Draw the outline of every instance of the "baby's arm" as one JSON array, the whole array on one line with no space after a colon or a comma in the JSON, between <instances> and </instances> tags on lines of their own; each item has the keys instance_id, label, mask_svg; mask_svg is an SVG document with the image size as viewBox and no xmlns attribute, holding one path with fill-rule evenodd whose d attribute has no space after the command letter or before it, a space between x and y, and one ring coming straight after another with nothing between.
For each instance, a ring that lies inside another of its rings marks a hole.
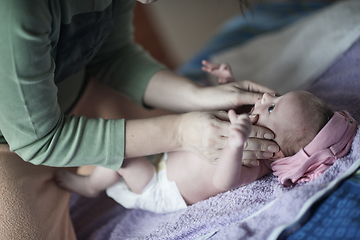
<instances>
[{"instance_id":1,"label":"baby's arm","mask_svg":"<svg viewBox=\"0 0 360 240\"><path fill-rule=\"evenodd\" d=\"M224 63L219 65L220 64L213 64L204 60L202 62L203 65L202 70L209 73L213 74L214 76L218 77L218 82L221 84L229 83L230 82L234 82L235 80L232 73L230 65Z\"/></svg>"},{"instance_id":2,"label":"baby's arm","mask_svg":"<svg viewBox=\"0 0 360 240\"><path fill-rule=\"evenodd\" d=\"M220 156L215 173L213 177L213 183L215 187L222 191L226 191L232 189L245 185L254 181L260 177L265 175L271 171L264 160L261 161L259 166L248 168L242 165L242 158L245 141L247 140L251 130L251 122L247 115L243 114L238 117L233 110L229 110L229 116L231 123L228 142L224 148Z\"/></svg>"}]
</instances>

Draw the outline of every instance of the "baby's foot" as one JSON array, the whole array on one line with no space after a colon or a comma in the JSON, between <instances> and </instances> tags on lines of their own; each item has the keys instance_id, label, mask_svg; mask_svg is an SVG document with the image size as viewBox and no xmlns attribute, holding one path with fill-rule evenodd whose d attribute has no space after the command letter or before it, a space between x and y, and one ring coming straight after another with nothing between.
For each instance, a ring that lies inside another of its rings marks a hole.
<instances>
[{"instance_id":1,"label":"baby's foot","mask_svg":"<svg viewBox=\"0 0 360 240\"><path fill-rule=\"evenodd\" d=\"M219 78L218 79L219 84L223 84L231 82L234 82L235 80L232 73L230 65L225 63L221 64L213 64L204 60L202 62L203 65L202 70L211 74Z\"/></svg>"},{"instance_id":2,"label":"baby's foot","mask_svg":"<svg viewBox=\"0 0 360 240\"><path fill-rule=\"evenodd\" d=\"M73 173L68 171L62 170L55 173L55 182L61 187L72 192L74 192L87 197L96 197L99 193L99 192L91 188L90 180L90 176L84 176Z\"/></svg>"}]
</instances>

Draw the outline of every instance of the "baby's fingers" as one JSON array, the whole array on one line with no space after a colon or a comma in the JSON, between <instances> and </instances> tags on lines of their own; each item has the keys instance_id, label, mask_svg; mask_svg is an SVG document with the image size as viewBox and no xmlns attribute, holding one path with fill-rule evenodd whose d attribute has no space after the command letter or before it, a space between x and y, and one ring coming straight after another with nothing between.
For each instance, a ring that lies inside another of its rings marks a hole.
<instances>
[{"instance_id":1,"label":"baby's fingers","mask_svg":"<svg viewBox=\"0 0 360 240\"><path fill-rule=\"evenodd\" d=\"M232 110L229 110L228 114L230 122L233 123L235 123L237 120L237 116L234 110L230 109Z\"/></svg>"},{"instance_id":2,"label":"baby's fingers","mask_svg":"<svg viewBox=\"0 0 360 240\"><path fill-rule=\"evenodd\" d=\"M230 110L229 113L229 118L231 122L230 129L231 132L237 131L243 135L244 135L244 138L248 138L251 132L251 128L252 128L251 122L249 118L246 114L242 114L238 116L237 116L233 110Z\"/></svg>"}]
</instances>

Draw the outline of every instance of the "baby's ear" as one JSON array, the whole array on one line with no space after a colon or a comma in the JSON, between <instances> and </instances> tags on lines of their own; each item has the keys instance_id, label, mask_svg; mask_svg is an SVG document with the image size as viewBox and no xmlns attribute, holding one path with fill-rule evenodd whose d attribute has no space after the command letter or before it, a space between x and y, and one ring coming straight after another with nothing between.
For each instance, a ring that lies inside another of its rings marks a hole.
<instances>
[{"instance_id":1,"label":"baby's ear","mask_svg":"<svg viewBox=\"0 0 360 240\"><path fill-rule=\"evenodd\" d=\"M272 158L269 159L271 160L277 160L283 158L285 158L285 156L282 150L281 150L277 152L276 152Z\"/></svg>"}]
</instances>

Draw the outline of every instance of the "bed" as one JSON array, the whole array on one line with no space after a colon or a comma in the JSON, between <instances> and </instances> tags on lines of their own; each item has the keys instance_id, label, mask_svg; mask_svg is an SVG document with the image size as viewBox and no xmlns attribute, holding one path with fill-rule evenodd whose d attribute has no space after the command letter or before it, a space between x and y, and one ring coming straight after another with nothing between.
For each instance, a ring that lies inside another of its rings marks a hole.
<instances>
[{"instance_id":1,"label":"bed","mask_svg":"<svg viewBox=\"0 0 360 240\"><path fill-rule=\"evenodd\" d=\"M77 238L102 240L115 239L360 239L360 131L358 131L348 155L340 159L315 181L286 188L279 183L274 175L270 174L246 186L220 194L195 204L182 211L166 214L156 214L140 210L127 210L106 196L104 192L96 198L88 198L73 194L70 201L70 212ZM237 79L251 79L273 88L282 93L296 89L308 90L332 106L334 110L347 110L356 120L360 122L360 17L355 13L360 11L360 1L350 1L329 5L322 3L263 3L256 6L244 17L240 15L226 23L219 31L217 35L186 64L178 70L179 73L203 85L211 85L215 82L200 70L201 59L219 62L226 61L232 65ZM307 23L308 19L317 20L321 30L314 25L313 29L301 31ZM330 23L334 19L337 25Z\"/></svg>"}]
</instances>

